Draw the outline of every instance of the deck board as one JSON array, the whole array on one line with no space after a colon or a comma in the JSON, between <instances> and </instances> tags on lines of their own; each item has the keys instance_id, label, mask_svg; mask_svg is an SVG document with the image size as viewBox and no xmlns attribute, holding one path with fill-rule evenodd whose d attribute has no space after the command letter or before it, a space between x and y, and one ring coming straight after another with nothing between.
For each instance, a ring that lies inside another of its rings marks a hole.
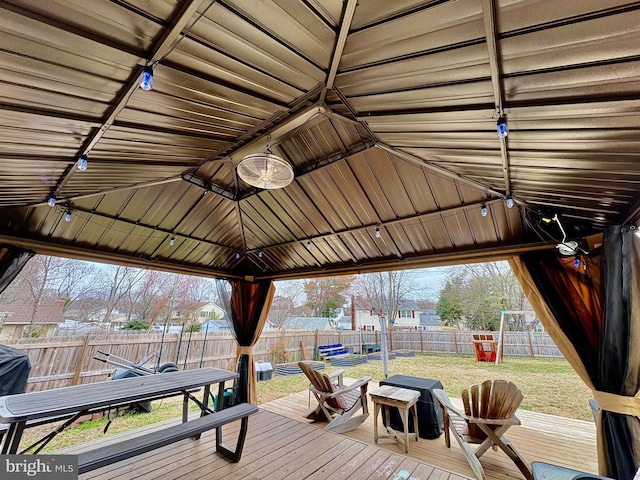
<instances>
[{"instance_id":1,"label":"deck board","mask_svg":"<svg viewBox=\"0 0 640 480\"><path fill-rule=\"evenodd\" d=\"M342 435L325 431L323 423L312 423L303 417L315 400L309 401L308 392L300 392L262 405L259 412L249 418L249 428L241 461L235 464L215 453L215 431L205 432L199 441L188 439L128 460L81 475L80 480L128 480L132 478L144 480L201 480L215 478L246 480L323 480L345 478L356 480L381 479L397 480L409 478L413 480L466 480L474 476L455 440L450 449L445 448L444 438L411 440L408 455L404 454L402 446L392 438L381 438L378 444L373 443L373 415L357 429ZM597 473L595 429L592 423L519 410L522 425L510 429L508 436L528 462L541 460L592 473ZM522 475L504 453L490 450L481 458L488 480L510 480L523 479ZM127 432L108 436L92 442L58 452L72 454L105 443L110 443L136 433ZM240 426L238 422L224 427L224 442L236 438ZM144 432L181 421L176 419L137 429ZM460 405L460 399L451 399Z\"/></svg>"}]
</instances>

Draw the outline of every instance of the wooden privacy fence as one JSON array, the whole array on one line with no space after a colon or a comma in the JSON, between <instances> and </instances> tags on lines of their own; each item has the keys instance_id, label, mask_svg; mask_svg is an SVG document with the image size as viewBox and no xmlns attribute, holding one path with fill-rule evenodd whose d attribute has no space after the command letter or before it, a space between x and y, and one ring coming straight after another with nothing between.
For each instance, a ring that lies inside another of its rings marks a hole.
<instances>
[{"instance_id":1,"label":"wooden privacy fence","mask_svg":"<svg viewBox=\"0 0 640 480\"><path fill-rule=\"evenodd\" d=\"M118 334L32 339L6 340L5 344L24 351L28 354L32 366L27 391L43 390L109 379L116 367L94 359L101 351L136 362L148 357L147 366L153 367L169 362L177 364L180 369L190 369L202 367L216 367L235 371L236 340L232 335L227 333L191 333L163 335L156 333ZM365 332L345 330L288 330L263 332L254 349L256 361L269 362L273 364L298 361L305 358L310 360L315 359L317 346L340 343L355 354L360 353L362 344L380 345L380 332ZM388 334L389 350L413 350L417 352L474 356L472 335L479 333L493 333L497 341L497 332L445 331L441 330L427 331L394 327ZM563 357L547 333L528 332L504 332L503 357Z\"/></svg>"}]
</instances>

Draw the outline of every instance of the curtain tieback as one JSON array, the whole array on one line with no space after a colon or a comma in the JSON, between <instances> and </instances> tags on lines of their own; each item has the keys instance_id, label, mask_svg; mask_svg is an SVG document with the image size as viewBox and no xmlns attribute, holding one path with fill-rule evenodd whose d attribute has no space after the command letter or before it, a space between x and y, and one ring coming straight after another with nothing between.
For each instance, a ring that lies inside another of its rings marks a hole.
<instances>
[{"instance_id":1,"label":"curtain tieback","mask_svg":"<svg viewBox=\"0 0 640 480\"><path fill-rule=\"evenodd\" d=\"M237 354L240 355L244 354L248 355L253 354L253 346L238 346L237 350Z\"/></svg>"},{"instance_id":2,"label":"curtain tieback","mask_svg":"<svg viewBox=\"0 0 640 480\"><path fill-rule=\"evenodd\" d=\"M593 391L594 397L600 409L615 413L633 416L640 416L640 398L637 396L633 396L635 397L618 395L606 392L598 391Z\"/></svg>"}]
</instances>

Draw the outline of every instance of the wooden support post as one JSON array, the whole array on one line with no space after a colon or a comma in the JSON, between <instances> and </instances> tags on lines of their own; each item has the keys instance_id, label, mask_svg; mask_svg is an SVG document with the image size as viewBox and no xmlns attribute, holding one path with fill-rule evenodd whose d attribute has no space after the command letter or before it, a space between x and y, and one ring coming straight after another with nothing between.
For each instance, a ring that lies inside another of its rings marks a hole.
<instances>
[{"instance_id":1,"label":"wooden support post","mask_svg":"<svg viewBox=\"0 0 640 480\"><path fill-rule=\"evenodd\" d=\"M80 351L79 357L76 362L76 366L72 380L71 385L78 385L79 381L81 375L84 357L85 357L89 342L89 335L86 335Z\"/></svg>"},{"instance_id":2,"label":"wooden support post","mask_svg":"<svg viewBox=\"0 0 640 480\"><path fill-rule=\"evenodd\" d=\"M529 346L530 350L530 355L532 358L535 357L532 341L531 336L531 331L529 330L527 330Z\"/></svg>"}]
</instances>

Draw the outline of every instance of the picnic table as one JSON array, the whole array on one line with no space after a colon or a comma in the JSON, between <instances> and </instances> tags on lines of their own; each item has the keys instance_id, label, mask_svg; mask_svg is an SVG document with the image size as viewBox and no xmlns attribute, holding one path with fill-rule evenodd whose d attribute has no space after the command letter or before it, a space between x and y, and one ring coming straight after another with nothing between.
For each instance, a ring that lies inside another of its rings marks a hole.
<instances>
[{"instance_id":1,"label":"picnic table","mask_svg":"<svg viewBox=\"0 0 640 480\"><path fill-rule=\"evenodd\" d=\"M90 413L173 396L184 395L182 424L170 426L157 432L127 440L101 450L81 454L79 464L80 473L154 449L185 438L194 437L209 429L216 428L221 435L221 425L241 418L243 422L240 434L243 443L246 432L246 418L257 411L257 406L242 404L215 412L207 407L211 386L218 384L218 398L223 398L225 382L239 377L237 373L215 368L197 369L85 384L44 391L33 392L0 397L0 423L10 424L2 448L1 454L16 454L27 422L68 417L77 418ZM202 408L202 415L199 419L188 421L189 400L195 401ZM223 446L217 451L235 461L239 460L242 447L241 442L234 453ZM204 391L201 402L192 393L202 387ZM216 448L220 441L216 437Z\"/></svg>"}]
</instances>

